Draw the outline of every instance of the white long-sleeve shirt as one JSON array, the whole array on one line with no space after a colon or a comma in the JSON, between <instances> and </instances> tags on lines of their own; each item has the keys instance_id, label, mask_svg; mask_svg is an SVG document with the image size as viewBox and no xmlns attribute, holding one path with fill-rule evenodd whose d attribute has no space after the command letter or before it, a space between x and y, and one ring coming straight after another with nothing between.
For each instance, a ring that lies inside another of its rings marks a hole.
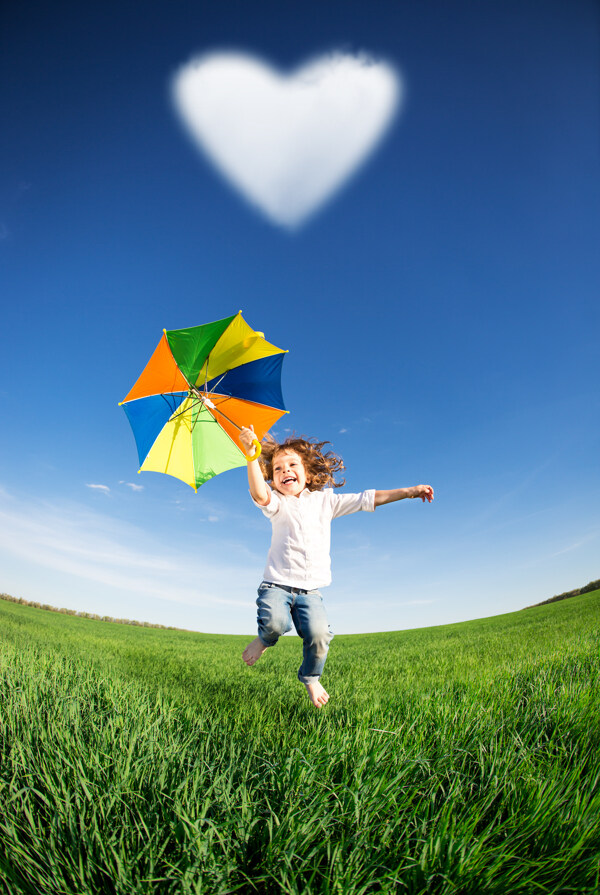
<instances>
[{"instance_id":1,"label":"white long-sleeve shirt","mask_svg":"<svg viewBox=\"0 0 600 895\"><path fill-rule=\"evenodd\" d=\"M265 581L310 590L331 584L330 535L330 525L333 518L363 510L374 511L375 489L367 490L357 494L337 493L330 489L319 491L303 490L299 496L285 496L270 488L270 501L265 507L253 501L271 521L273 530L271 544L263 576Z\"/></svg>"}]
</instances>

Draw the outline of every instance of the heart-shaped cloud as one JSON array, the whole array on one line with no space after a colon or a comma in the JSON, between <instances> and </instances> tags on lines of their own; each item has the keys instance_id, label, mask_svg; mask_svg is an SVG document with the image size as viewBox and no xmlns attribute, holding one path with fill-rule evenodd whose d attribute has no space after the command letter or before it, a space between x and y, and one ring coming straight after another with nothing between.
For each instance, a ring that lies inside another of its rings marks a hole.
<instances>
[{"instance_id":1,"label":"heart-shaped cloud","mask_svg":"<svg viewBox=\"0 0 600 895\"><path fill-rule=\"evenodd\" d=\"M366 159L380 141L397 108L401 90L398 76L389 64L361 55L335 53L313 60L289 76L280 75L260 60L241 53L219 52L196 59L180 69L173 79L173 95L175 106L191 135L222 174L253 204L259 208L275 223L289 227L298 226L338 190Z\"/></svg>"}]
</instances>

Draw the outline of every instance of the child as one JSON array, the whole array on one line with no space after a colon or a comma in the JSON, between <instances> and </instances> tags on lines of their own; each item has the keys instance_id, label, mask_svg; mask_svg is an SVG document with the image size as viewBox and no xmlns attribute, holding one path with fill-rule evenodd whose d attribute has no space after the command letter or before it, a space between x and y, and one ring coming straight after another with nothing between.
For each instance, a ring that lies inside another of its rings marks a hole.
<instances>
[{"instance_id":1,"label":"child","mask_svg":"<svg viewBox=\"0 0 600 895\"><path fill-rule=\"evenodd\" d=\"M423 502L433 500L433 489L427 485L386 491L368 490L358 494L337 494L331 489L343 486L334 480L335 473L344 468L342 460L331 452L322 453L326 442L318 443L300 438L289 438L281 445L268 437L262 442L262 458L248 461L248 478L252 500L272 522L273 534L263 580L258 589L258 636L244 649L243 660L251 667L269 646L274 646L280 636L290 630L293 623L297 632L303 639L303 661L298 673L299 680L305 684L311 702L317 707L325 705L330 697L320 682L330 642L333 637L318 588L330 584L330 523L333 518L362 510L373 511L378 506L407 498L421 498ZM253 453L254 430L250 427L241 429L239 438L248 455Z\"/></svg>"}]
</instances>

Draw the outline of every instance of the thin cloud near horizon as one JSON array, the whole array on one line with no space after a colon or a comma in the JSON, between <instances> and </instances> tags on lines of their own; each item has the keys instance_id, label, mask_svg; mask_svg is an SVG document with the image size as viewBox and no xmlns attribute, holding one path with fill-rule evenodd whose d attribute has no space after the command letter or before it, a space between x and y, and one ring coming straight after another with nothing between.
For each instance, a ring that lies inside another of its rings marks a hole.
<instances>
[{"instance_id":1,"label":"thin cloud near horizon","mask_svg":"<svg viewBox=\"0 0 600 895\"><path fill-rule=\"evenodd\" d=\"M247 606L249 601L221 596L224 558L220 554L241 556L238 566L228 566L232 591L236 592L247 579L253 580L256 576L253 559L243 545L217 541L204 547L202 558L154 541L143 529L84 507L18 500L0 489L0 551L70 578L75 577L111 588L170 602L184 603L198 607L217 604Z\"/></svg>"}]
</instances>

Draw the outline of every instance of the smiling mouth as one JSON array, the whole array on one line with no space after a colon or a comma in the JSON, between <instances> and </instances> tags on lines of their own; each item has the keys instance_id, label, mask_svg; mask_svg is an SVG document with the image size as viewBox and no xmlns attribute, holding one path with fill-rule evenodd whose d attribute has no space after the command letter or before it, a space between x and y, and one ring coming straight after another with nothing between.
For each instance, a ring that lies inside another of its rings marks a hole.
<instances>
[{"instance_id":1,"label":"smiling mouth","mask_svg":"<svg viewBox=\"0 0 600 895\"><path fill-rule=\"evenodd\" d=\"M296 482L297 481L295 477L287 477L283 479L282 484L284 485Z\"/></svg>"}]
</instances>

